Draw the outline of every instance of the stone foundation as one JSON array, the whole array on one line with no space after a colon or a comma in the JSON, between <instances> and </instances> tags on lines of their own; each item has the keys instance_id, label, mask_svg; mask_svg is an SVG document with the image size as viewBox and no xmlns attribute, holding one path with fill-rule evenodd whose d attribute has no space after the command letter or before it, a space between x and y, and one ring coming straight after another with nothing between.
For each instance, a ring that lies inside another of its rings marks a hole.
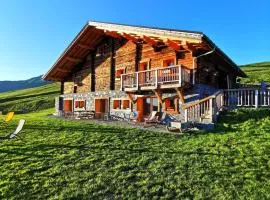
<instances>
[{"instance_id":1,"label":"stone foundation","mask_svg":"<svg viewBox=\"0 0 270 200\"><path fill-rule=\"evenodd\" d=\"M86 104L86 111L94 111L95 109L95 99L102 98L107 98L109 101L109 111L110 115L114 115L123 118L129 118L131 112L136 110L136 106L131 103L130 109L113 109L113 99L128 99L127 96L126 92L118 90L111 90L107 91L99 91L86 93L68 94L61 95L60 97L56 98L55 103L56 113L61 115L62 111L58 109L62 106L60 106L62 100L59 100L61 97L63 100L68 99L72 99L73 101L80 100L85 100ZM163 93L163 98L171 97L175 96L175 93ZM183 118L183 115L181 118L181 114L172 114L175 118L179 120ZM178 107L179 105L179 110L181 110L181 106L179 102Z\"/></svg>"}]
</instances>

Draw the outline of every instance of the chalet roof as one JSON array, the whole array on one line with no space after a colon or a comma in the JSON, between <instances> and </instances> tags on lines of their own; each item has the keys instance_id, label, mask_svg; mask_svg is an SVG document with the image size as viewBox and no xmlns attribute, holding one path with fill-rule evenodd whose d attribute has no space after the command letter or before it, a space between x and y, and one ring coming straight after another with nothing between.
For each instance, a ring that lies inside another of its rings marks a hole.
<instances>
[{"instance_id":1,"label":"chalet roof","mask_svg":"<svg viewBox=\"0 0 270 200\"><path fill-rule=\"evenodd\" d=\"M216 53L222 57L232 68L238 76L246 76L236 64L202 32L173 29L139 26L92 21L89 21L76 36L70 44L60 56L49 70L43 77L45 80L62 81L67 74L71 73L73 68L77 66L78 63L82 62L85 57L89 54L102 39L106 35L118 38L122 38L123 37L134 42L143 41L152 44L158 42L163 42L170 45L174 48L181 48L185 47L190 48L204 48L207 50L216 49Z\"/></svg>"}]
</instances>

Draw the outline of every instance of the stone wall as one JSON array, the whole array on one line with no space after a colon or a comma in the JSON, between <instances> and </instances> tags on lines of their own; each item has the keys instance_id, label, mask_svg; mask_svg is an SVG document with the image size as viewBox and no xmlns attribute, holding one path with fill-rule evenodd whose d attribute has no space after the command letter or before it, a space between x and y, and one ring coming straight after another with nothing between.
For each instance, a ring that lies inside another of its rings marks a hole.
<instances>
[{"instance_id":1,"label":"stone wall","mask_svg":"<svg viewBox=\"0 0 270 200\"><path fill-rule=\"evenodd\" d=\"M70 94L66 94L59 96L63 98L63 100L68 99L73 99L73 101L80 100L85 100L86 102L86 110L89 111L94 111L95 107L94 102L96 98L107 98L109 101L109 111L110 115L113 115L118 116L123 118L128 116L131 112L136 110L137 105L135 103L134 106L131 102L131 106L130 109L121 109L117 110L113 109L113 100L116 99L124 99L128 100L127 95L125 92L113 90L108 90L110 91L101 91L84 93ZM164 93L162 98L167 98L172 97L176 95L175 93ZM182 115L180 114L176 113L172 114L175 118L179 120ZM181 110L180 100L179 102L178 100L178 110ZM59 102L55 105L57 111L59 108Z\"/></svg>"},{"instance_id":2,"label":"stone wall","mask_svg":"<svg viewBox=\"0 0 270 200\"><path fill-rule=\"evenodd\" d=\"M125 92L119 91L109 90L111 91L101 91L85 93L70 94L60 95L65 99L73 99L73 101L80 100L85 100L86 102L86 110L89 111L94 111L95 109L95 104L94 102L96 98L108 98L109 100L109 108L110 114L114 115L121 116L123 117L124 113L126 114L131 112L132 110L133 109L120 110L116 110L112 109L113 107L113 99L127 99L127 95Z\"/></svg>"}]
</instances>

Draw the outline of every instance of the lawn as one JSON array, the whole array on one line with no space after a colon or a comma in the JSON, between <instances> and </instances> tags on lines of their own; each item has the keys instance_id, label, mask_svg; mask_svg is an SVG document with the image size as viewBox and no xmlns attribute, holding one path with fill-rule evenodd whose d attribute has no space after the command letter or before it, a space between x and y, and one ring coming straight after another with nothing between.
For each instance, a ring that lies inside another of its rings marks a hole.
<instances>
[{"instance_id":1,"label":"lawn","mask_svg":"<svg viewBox=\"0 0 270 200\"><path fill-rule=\"evenodd\" d=\"M158 199L162 197L168 199L270 199L270 110L240 110L236 112L230 112L219 121L215 130L208 132L187 133L181 136L168 133L158 133L135 129L126 129L117 127L74 121L68 121L47 117L53 110L47 110L34 114L17 115L8 129L12 131L21 117L27 120L22 140L0 141L0 199L137 199ZM0 134L3 135L7 132L6 128L1 127Z\"/></svg>"},{"instance_id":2,"label":"lawn","mask_svg":"<svg viewBox=\"0 0 270 200\"><path fill-rule=\"evenodd\" d=\"M251 84L257 84L261 82L263 80L266 82L270 83L270 62L260 62L262 63L257 63L246 65L241 66L241 69L246 73L248 77L247 78L243 78L242 77L241 82L247 84L253 83Z\"/></svg>"}]
</instances>

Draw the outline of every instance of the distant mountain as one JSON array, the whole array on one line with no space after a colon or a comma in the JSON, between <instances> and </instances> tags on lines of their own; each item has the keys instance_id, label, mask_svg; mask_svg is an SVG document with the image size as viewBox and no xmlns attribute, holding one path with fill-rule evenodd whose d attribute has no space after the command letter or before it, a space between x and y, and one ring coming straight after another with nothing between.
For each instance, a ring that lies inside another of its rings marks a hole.
<instances>
[{"instance_id":1,"label":"distant mountain","mask_svg":"<svg viewBox=\"0 0 270 200\"><path fill-rule=\"evenodd\" d=\"M34 77L26 80L14 81L0 81L0 92L3 92L17 90L30 88L37 87L45 85L52 83L53 82L48 81L44 81L42 78L42 76L37 76L39 77Z\"/></svg>"}]
</instances>

